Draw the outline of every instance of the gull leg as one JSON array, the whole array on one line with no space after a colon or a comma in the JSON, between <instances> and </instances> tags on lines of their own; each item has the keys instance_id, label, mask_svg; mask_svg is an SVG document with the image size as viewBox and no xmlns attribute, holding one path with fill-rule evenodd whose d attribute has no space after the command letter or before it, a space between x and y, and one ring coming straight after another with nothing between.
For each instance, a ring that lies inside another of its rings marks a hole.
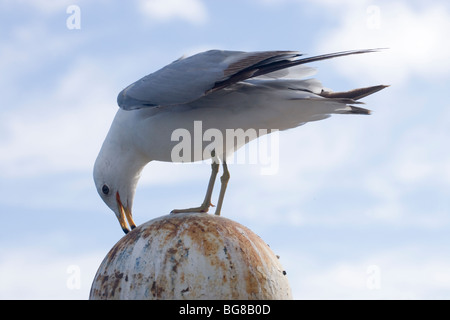
<instances>
[{"instance_id":1,"label":"gull leg","mask_svg":"<svg viewBox=\"0 0 450 320\"><path fill-rule=\"evenodd\" d=\"M214 206L211 203L211 199L214 186L216 178L218 173L219 167L219 163L214 151L213 150L211 154L212 156L212 162L211 166L212 170L207 190L204 200L200 207L191 208L185 209L175 209L171 211L171 214L183 213L194 212L208 212L210 206Z\"/></svg>"},{"instance_id":2,"label":"gull leg","mask_svg":"<svg viewBox=\"0 0 450 320\"><path fill-rule=\"evenodd\" d=\"M224 160L223 164L223 168L224 172L222 176L221 177L221 186L218 203L216 208L215 215L220 215L223 202L225 193L230 176L227 166L226 162Z\"/></svg>"}]
</instances>

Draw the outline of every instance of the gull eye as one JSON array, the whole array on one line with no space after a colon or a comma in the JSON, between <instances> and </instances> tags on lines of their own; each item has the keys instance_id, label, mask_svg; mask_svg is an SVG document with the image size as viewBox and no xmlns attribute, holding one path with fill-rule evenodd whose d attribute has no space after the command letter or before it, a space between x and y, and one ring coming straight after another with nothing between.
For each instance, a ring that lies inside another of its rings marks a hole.
<instances>
[{"instance_id":1,"label":"gull eye","mask_svg":"<svg viewBox=\"0 0 450 320\"><path fill-rule=\"evenodd\" d=\"M110 191L109 187L105 184L105 185L102 186L102 191L104 195L108 195Z\"/></svg>"}]
</instances>

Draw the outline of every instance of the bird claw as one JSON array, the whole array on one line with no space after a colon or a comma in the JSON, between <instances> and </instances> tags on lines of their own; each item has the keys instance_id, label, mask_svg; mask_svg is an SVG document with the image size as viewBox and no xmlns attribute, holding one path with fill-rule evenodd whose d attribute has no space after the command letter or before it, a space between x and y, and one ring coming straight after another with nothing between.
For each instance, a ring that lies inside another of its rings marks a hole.
<instances>
[{"instance_id":1,"label":"bird claw","mask_svg":"<svg viewBox=\"0 0 450 320\"><path fill-rule=\"evenodd\" d=\"M207 207L203 205L199 207L184 209L175 209L170 212L170 214L189 213L206 213L209 211L209 207L215 207L214 205L210 203Z\"/></svg>"}]
</instances>

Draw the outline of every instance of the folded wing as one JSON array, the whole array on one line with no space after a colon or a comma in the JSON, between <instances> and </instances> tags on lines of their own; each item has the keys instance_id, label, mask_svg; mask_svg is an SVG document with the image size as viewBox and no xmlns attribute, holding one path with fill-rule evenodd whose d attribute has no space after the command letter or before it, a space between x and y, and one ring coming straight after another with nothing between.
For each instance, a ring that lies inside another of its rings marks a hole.
<instances>
[{"instance_id":1,"label":"folded wing","mask_svg":"<svg viewBox=\"0 0 450 320\"><path fill-rule=\"evenodd\" d=\"M253 78L262 78L267 77L275 78L284 77L289 74L289 69L306 63L343 56L378 51L375 49L341 52L305 58L299 58L303 55L296 51L272 51L250 52L212 50L197 54L190 57L178 60L155 72L140 79L120 92L117 99L119 106L123 109L128 110L160 106L165 106L190 103L211 93L228 87L241 81ZM305 73L306 67L299 73Z\"/></svg>"}]
</instances>

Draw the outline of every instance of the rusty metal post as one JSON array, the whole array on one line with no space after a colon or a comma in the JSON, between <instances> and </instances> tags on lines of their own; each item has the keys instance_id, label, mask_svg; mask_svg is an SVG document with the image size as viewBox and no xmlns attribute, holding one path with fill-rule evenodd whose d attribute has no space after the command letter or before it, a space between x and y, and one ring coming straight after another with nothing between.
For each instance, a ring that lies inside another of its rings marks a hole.
<instances>
[{"instance_id":1,"label":"rusty metal post","mask_svg":"<svg viewBox=\"0 0 450 320\"><path fill-rule=\"evenodd\" d=\"M121 239L108 253L98 270L91 288L90 299L268 299L292 299L291 290L285 273L277 257L262 239L244 226L224 217L201 213L189 213L164 216L147 222L132 231Z\"/></svg>"}]
</instances>

